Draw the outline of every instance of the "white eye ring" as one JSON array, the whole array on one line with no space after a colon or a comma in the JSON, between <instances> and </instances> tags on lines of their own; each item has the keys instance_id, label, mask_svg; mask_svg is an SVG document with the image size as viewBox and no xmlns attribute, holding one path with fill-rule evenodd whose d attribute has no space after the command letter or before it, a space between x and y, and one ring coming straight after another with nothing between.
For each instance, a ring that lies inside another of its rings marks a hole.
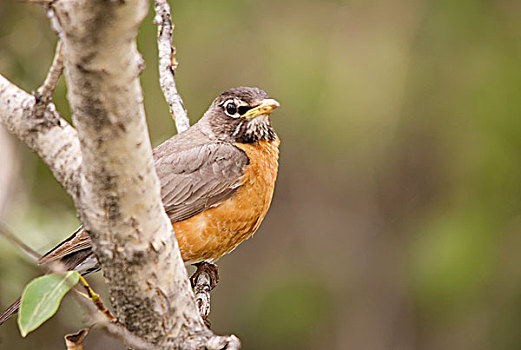
<instances>
[{"instance_id":1,"label":"white eye ring","mask_svg":"<svg viewBox=\"0 0 521 350\"><path fill-rule=\"evenodd\" d=\"M223 109L226 115L230 116L231 117L236 118L239 116L237 112L238 112L238 108L234 100L227 100L223 105Z\"/></svg>"}]
</instances>

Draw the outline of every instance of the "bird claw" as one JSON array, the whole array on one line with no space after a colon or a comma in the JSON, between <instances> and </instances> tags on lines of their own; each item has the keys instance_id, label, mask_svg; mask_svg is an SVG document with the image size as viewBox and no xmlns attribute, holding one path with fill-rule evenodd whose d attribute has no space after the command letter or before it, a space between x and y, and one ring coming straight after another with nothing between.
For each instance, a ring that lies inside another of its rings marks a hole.
<instances>
[{"instance_id":1,"label":"bird claw","mask_svg":"<svg viewBox=\"0 0 521 350\"><path fill-rule=\"evenodd\" d=\"M215 264L203 261L204 262L197 263L192 265L197 268L193 275L189 278L193 289L196 285L197 279L202 273L206 273L210 279L210 290L213 290L219 281L219 277L218 268Z\"/></svg>"}]
</instances>

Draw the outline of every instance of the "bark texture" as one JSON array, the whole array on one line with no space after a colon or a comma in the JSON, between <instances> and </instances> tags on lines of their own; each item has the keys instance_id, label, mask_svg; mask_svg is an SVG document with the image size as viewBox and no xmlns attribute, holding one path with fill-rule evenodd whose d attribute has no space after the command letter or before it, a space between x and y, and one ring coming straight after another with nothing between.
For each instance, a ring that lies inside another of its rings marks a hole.
<instances>
[{"instance_id":1,"label":"bark texture","mask_svg":"<svg viewBox=\"0 0 521 350\"><path fill-rule=\"evenodd\" d=\"M137 51L135 39L138 27L149 7L146 0L117 1L57 1L53 7L61 27L64 46L65 75L69 89L68 96L73 112L73 120L78 132L82 153L80 216L94 243L94 250L102 267L119 321L135 334L153 343L165 343L183 336L184 331L208 333L198 314L172 229L161 203L159 181L155 172L142 102L143 98L138 78L143 62Z\"/></svg>"},{"instance_id":2,"label":"bark texture","mask_svg":"<svg viewBox=\"0 0 521 350\"><path fill-rule=\"evenodd\" d=\"M82 160L79 143L75 129L59 116L53 104L48 104L41 115L35 112L36 98L20 89L0 75L0 119L11 133L15 135L37 153L49 167L56 178L70 195L76 200L79 192L79 171Z\"/></svg>"},{"instance_id":3,"label":"bark texture","mask_svg":"<svg viewBox=\"0 0 521 350\"><path fill-rule=\"evenodd\" d=\"M52 22L60 37L59 51L49 75L52 84L43 84L42 91L52 91L63 62L75 129L62 119L47 98L44 104L0 76L0 117L8 129L35 151L47 164L57 179L73 198L83 224L92 238L95 253L102 268L119 322L136 338L142 339L144 344L171 349L238 349L241 342L234 336L215 336L205 325L199 313L177 245L174 233L161 201L159 181L155 171L145 118L142 93L138 77L144 64L137 50L135 39L139 25L147 13L148 0L109 1L105 0L56 0L50 6L49 11Z\"/></svg>"}]
</instances>

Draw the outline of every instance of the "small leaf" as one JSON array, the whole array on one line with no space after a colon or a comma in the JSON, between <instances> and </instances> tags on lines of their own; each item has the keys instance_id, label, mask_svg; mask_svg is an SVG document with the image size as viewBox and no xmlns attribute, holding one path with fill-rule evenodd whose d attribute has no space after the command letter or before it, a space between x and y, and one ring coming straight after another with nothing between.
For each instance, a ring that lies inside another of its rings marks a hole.
<instances>
[{"instance_id":1,"label":"small leaf","mask_svg":"<svg viewBox=\"0 0 521 350\"><path fill-rule=\"evenodd\" d=\"M33 280L26 286L22 295L21 303L18 318L18 324L22 337L25 337L27 334L36 329L47 320L54 315L58 308L63 297L79 280L79 274L75 271L69 271L63 274L50 274L39 277Z\"/></svg>"}]
</instances>

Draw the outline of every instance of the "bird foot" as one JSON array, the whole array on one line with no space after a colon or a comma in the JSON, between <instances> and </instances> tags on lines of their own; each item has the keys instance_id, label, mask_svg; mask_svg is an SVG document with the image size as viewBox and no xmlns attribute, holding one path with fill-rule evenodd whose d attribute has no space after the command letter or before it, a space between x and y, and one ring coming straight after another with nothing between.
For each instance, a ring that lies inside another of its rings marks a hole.
<instances>
[{"instance_id":1,"label":"bird foot","mask_svg":"<svg viewBox=\"0 0 521 350\"><path fill-rule=\"evenodd\" d=\"M203 261L204 262L197 263L192 265L197 268L193 275L189 278L193 289L196 285L197 279L202 273L206 273L210 279L210 290L213 290L219 281L219 277L218 268L216 264L211 263Z\"/></svg>"},{"instance_id":2,"label":"bird foot","mask_svg":"<svg viewBox=\"0 0 521 350\"><path fill-rule=\"evenodd\" d=\"M201 316L205 325L208 329L211 329L211 322L209 320L207 315L203 315Z\"/></svg>"}]
</instances>

